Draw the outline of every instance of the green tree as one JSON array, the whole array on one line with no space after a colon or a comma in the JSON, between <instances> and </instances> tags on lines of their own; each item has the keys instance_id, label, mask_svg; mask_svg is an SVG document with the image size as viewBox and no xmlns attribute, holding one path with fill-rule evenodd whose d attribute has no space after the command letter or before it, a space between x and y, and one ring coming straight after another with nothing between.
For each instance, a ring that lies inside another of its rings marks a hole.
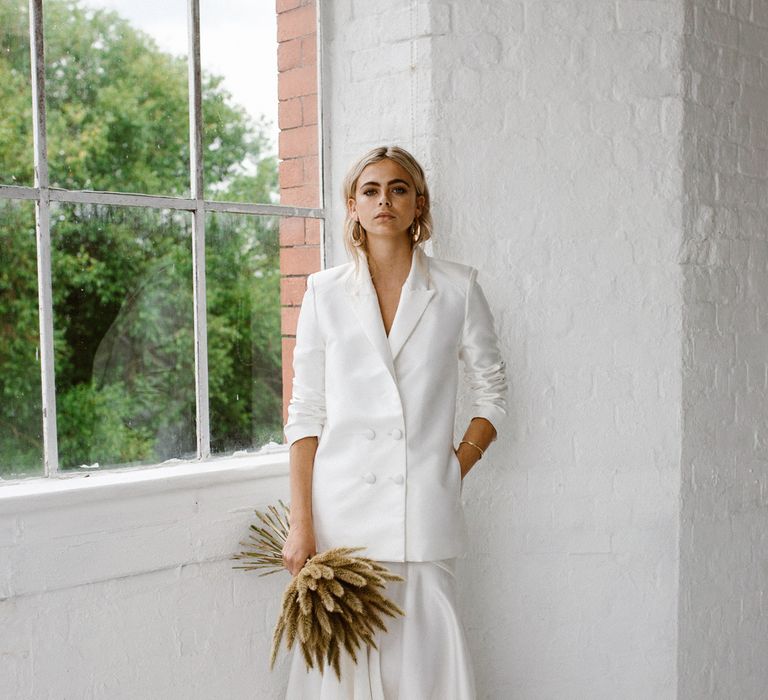
<instances>
[{"instance_id":1,"label":"green tree","mask_svg":"<svg viewBox=\"0 0 768 700\"><path fill-rule=\"evenodd\" d=\"M191 227L187 213L89 205L59 204L52 207L52 250L56 379L60 459L65 468L98 461L101 465L161 460L194 452L194 404ZM186 60L161 51L151 38L112 11L87 9L74 0L51 0L45 3L46 75L50 175L52 186L188 196L189 170ZM209 215L207 244L210 399L214 448L226 450L280 437L282 424L280 375L279 252L275 224L270 218ZM39 366L34 360L38 336L36 274L33 209L26 202L0 202L0 238L3 248L0 276L0 317L4 340L0 355L0 474L40 471L40 400ZM270 146L263 121L254 123L224 88L220 76L203 75L204 173L208 192L222 199L270 201L277 187L276 159L265 155ZM0 121L0 183L31 184L31 123L27 3L22 0L0 0L0 89L4 105Z\"/></svg>"}]
</instances>

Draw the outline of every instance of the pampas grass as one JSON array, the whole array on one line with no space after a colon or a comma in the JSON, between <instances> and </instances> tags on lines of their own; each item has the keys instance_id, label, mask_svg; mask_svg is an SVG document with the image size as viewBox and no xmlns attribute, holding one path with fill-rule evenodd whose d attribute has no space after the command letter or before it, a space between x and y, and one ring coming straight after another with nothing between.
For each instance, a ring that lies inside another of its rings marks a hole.
<instances>
[{"instance_id":1,"label":"pampas grass","mask_svg":"<svg viewBox=\"0 0 768 700\"><path fill-rule=\"evenodd\" d=\"M387 581L404 581L403 577L391 572L378 561L354 554L364 548L338 547L310 557L297 575L293 577L283 594L281 612L273 633L270 668L274 666L281 642L285 638L288 649L298 640L307 668L317 666L322 674L326 662L332 667L340 680L340 653L345 649L357 664L356 653L362 644L375 648L374 635L377 629L385 631L384 616L406 615L402 609L382 594ZM267 513L254 511L265 527L249 526L258 536L250 535L252 549L233 556L233 559L249 560L250 564L232 567L249 570L267 568L261 576L285 570L282 560L282 549L288 535L289 525L289 508L280 500L281 512L270 504Z\"/></svg>"}]
</instances>

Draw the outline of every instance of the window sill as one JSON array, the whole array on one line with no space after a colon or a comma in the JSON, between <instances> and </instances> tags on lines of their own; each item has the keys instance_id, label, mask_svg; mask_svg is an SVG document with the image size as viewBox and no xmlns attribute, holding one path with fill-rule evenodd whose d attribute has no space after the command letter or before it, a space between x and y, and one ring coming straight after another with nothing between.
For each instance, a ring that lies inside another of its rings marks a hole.
<instances>
[{"instance_id":1,"label":"window sill","mask_svg":"<svg viewBox=\"0 0 768 700\"><path fill-rule=\"evenodd\" d=\"M183 489L198 488L289 475L289 462L287 446L262 453L251 453L235 456L214 457L204 461L185 462L162 466L146 466L83 474L68 474L57 477L25 479L0 486L0 511L5 514L15 513L38 509L73 505L117 498L122 499Z\"/></svg>"}]
</instances>

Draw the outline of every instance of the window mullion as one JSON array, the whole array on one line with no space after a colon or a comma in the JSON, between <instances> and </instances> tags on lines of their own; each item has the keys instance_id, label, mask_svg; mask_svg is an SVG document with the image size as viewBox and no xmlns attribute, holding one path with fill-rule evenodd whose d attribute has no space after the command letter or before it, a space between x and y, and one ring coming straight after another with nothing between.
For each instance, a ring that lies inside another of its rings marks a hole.
<instances>
[{"instance_id":1,"label":"window mullion","mask_svg":"<svg viewBox=\"0 0 768 700\"><path fill-rule=\"evenodd\" d=\"M49 477L57 474L59 468L58 459L53 328L49 180L48 171L46 131L45 73L42 0L30 0L30 33L33 129L35 187L38 191L36 202L36 224L41 375L44 466L44 474Z\"/></svg>"},{"instance_id":2,"label":"window mullion","mask_svg":"<svg viewBox=\"0 0 768 700\"><path fill-rule=\"evenodd\" d=\"M202 115L200 36L200 19L199 0L188 0L188 45L190 148L190 180L191 196L195 203L193 214L192 240L194 313L197 450L198 458L203 459L210 457L210 435L206 303L205 248L205 212L203 182Z\"/></svg>"},{"instance_id":3,"label":"window mullion","mask_svg":"<svg viewBox=\"0 0 768 700\"><path fill-rule=\"evenodd\" d=\"M35 187L4 185L0 185L0 200L8 199L25 200L37 200L39 197L39 190Z\"/></svg>"},{"instance_id":4,"label":"window mullion","mask_svg":"<svg viewBox=\"0 0 768 700\"><path fill-rule=\"evenodd\" d=\"M189 211L193 212L198 204L194 199L159 195L90 190L72 190L48 187L49 202L81 203ZM266 216L298 217L303 218L325 218L325 211L321 208L304 207L263 203L233 202L218 200L203 200L205 212L216 212ZM35 200L39 198L39 190L35 187L0 185L0 199Z\"/></svg>"}]
</instances>

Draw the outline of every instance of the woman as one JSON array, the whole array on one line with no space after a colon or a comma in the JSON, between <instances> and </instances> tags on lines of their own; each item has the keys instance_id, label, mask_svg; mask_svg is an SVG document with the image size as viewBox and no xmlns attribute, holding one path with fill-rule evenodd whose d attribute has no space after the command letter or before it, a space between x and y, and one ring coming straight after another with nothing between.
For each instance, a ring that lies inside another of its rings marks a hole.
<instances>
[{"instance_id":1,"label":"woman","mask_svg":"<svg viewBox=\"0 0 768 700\"><path fill-rule=\"evenodd\" d=\"M335 546L364 546L359 554L381 561L406 581L388 583L385 594L405 610L405 617L386 618L387 632L376 635L377 649L361 650L356 665L348 655L342 655L341 683L332 671L307 670L298 648L292 658L287 698L466 700L475 697L473 669L456 605L455 558L467 549L461 494L463 479L496 437L496 428L506 414L506 376L490 310L471 266L427 256L421 246L431 235L430 197L422 168L408 152L398 147L378 147L363 156L348 172L343 188L346 207L345 243L353 261L310 274L299 317L293 363L294 379L285 432L290 449L291 528L282 553L285 566L295 576L309 556ZM473 395L472 418L457 449L453 446L459 358Z\"/></svg>"}]
</instances>

